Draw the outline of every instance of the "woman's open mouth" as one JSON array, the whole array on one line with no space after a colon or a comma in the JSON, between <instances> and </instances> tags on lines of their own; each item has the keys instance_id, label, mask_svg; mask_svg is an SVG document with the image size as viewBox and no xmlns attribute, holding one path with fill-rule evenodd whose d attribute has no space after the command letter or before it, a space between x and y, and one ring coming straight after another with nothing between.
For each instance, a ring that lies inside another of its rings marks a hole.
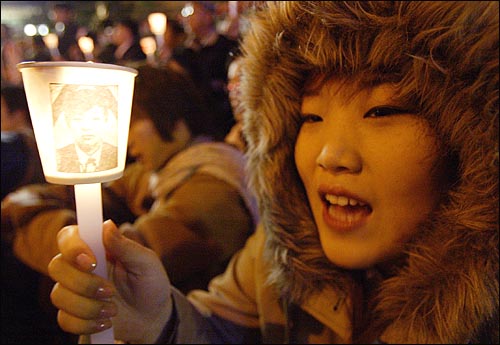
<instances>
[{"instance_id":1,"label":"woman's open mouth","mask_svg":"<svg viewBox=\"0 0 500 345\"><path fill-rule=\"evenodd\" d=\"M371 207L366 203L356 199L342 195L326 194L322 197L324 207L323 210L323 218L327 226L337 231L345 232L353 230L363 225L372 211Z\"/></svg>"}]
</instances>

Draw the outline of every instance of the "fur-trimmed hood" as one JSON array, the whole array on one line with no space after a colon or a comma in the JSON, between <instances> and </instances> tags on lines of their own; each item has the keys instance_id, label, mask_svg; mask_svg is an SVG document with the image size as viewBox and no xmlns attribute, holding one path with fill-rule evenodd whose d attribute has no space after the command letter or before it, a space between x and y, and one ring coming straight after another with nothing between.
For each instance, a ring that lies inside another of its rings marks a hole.
<instances>
[{"instance_id":1,"label":"fur-trimmed hood","mask_svg":"<svg viewBox=\"0 0 500 345\"><path fill-rule=\"evenodd\" d=\"M271 279L289 301L298 302L329 284L341 289L347 286L350 274L330 264L322 252L313 219L294 162L294 145L300 124L299 119L301 92L305 81L313 75L357 76L362 83L389 81L400 85L402 99L416 107L435 129L443 145L443 157L454 164L455 182L428 223L422 225L418 238L408 245L408 261L390 278L384 280L377 300L377 311L381 329L390 325L406 332L401 342L461 343L477 339L478 333L485 332L498 343L499 274L498 231L498 65L499 51L498 2L366 1L358 2L284 1L269 3L263 7L265 12L256 11L242 45L244 56L242 95L246 109L243 128L248 144L249 177L258 197L260 215L269 239L266 250L275 263Z\"/></svg>"}]
</instances>

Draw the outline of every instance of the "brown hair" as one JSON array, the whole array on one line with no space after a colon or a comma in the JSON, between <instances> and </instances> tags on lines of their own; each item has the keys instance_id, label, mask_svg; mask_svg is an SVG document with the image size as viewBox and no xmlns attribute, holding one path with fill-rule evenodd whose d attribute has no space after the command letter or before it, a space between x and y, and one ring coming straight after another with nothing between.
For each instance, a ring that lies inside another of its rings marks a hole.
<instances>
[{"instance_id":1,"label":"brown hair","mask_svg":"<svg viewBox=\"0 0 500 345\"><path fill-rule=\"evenodd\" d=\"M176 123L179 119L184 119L193 136L204 135L212 136L213 132L213 124L212 115L205 100L200 93L191 79L186 75L167 66L158 68L145 65L139 67L134 90L134 95L132 107L132 120L146 116L152 120L161 137L166 140L171 140L173 131Z\"/></svg>"}]
</instances>

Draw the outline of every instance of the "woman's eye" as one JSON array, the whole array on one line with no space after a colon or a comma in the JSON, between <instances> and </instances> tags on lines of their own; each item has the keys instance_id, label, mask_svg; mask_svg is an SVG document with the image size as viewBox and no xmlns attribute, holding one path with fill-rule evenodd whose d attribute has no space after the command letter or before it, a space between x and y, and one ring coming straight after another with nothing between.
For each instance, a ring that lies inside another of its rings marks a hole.
<instances>
[{"instance_id":1,"label":"woman's eye","mask_svg":"<svg viewBox=\"0 0 500 345\"><path fill-rule=\"evenodd\" d=\"M409 113L409 111L400 108L394 107L387 107L381 106L383 107L375 107L371 109L367 112L365 113L364 118L377 117L381 117L385 116Z\"/></svg>"},{"instance_id":2,"label":"woman's eye","mask_svg":"<svg viewBox=\"0 0 500 345\"><path fill-rule=\"evenodd\" d=\"M303 114L301 117L302 123L309 123L322 121L322 118L319 116L315 114Z\"/></svg>"}]
</instances>

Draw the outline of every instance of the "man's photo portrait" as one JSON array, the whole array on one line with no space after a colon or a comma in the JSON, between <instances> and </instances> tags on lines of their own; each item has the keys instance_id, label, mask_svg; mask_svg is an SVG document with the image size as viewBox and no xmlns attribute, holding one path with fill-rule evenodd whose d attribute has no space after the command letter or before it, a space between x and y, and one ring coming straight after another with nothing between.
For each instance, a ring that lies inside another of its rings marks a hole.
<instances>
[{"instance_id":1,"label":"man's photo portrait","mask_svg":"<svg viewBox=\"0 0 500 345\"><path fill-rule=\"evenodd\" d=\"M116 92L112 92L112 87L116 91L117 86L104 86L61 84L51 84L51 94L58 93L52 104L54 128L59 127L59 131L54 130L56 143L64 142L63 147L57 146L56 150L57 170L61 172L78 173L101 171L116 168L118 164L117 135L117 103Z\"/></svg>"}]
</instances>

